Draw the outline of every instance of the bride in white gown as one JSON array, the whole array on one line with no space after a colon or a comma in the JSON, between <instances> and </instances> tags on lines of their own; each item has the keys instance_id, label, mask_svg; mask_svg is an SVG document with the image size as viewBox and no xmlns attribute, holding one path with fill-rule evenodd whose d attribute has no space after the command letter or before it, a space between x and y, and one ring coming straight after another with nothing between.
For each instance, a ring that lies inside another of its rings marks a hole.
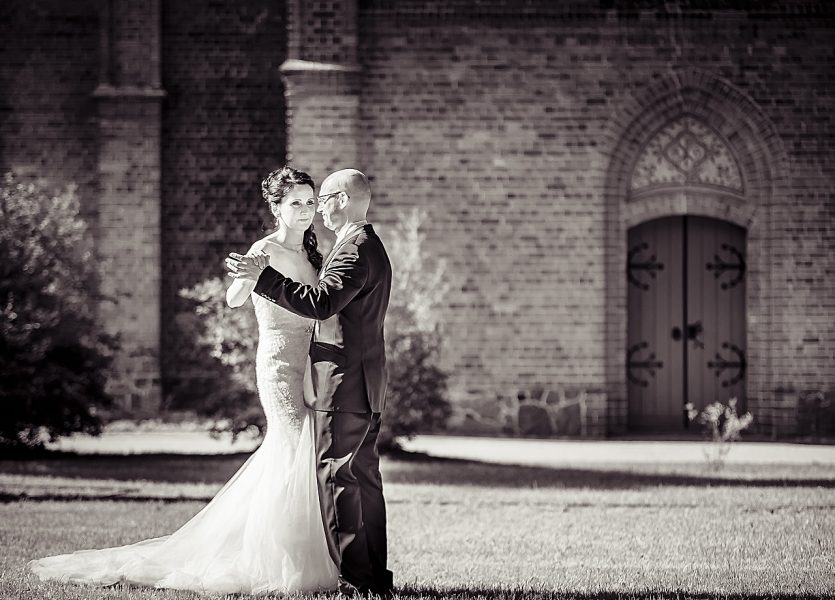
<instances>
[{"instance_id":1,"label":"bride in white gown","mask_svg":"<svg viewBox=\"0 0 835 600\"><path fill-rule=\"evenodd\" d=\"M259 396L267 419L267 432L261 445L206 506L173 534L119 547L87 550L29 561L30 569L43 580L103 585L121 583L206 592L255 594L272 592L325 591L336 589L338 572L329 555L320 511L315 475L315 457L312 418L303 402L304 394L313 392L306 371L313 321L296 315L253 294L253 299L260 334L255 366ZM262 183L262 192L279 224L279 229L253 245L250 254L300 281L315 283L322 259L311 226L316 207L312 179L305 173L287 167L271 173ZM255 284L236 279L227 292L229 306L243 306Z\"/></svg>"}]
</instances>

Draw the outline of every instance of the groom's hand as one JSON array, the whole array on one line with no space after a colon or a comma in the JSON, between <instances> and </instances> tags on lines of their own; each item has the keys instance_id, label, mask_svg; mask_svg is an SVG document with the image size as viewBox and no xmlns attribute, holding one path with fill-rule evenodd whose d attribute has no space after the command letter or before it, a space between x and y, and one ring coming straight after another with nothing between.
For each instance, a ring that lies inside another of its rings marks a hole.
<instances>
[{"instance_id":1,"label":"groom's hand","mask_svg":"<svg viewBox=\"0 0 835 600\"><path fill-rule=\"evenodd\" d=\"M269 263L269 255L262 251L243 255L236 253L230 253L225 262L228 270L228 275L236 279L242 279L256 282L264 269Z\"/></svg>"}]
</instances>

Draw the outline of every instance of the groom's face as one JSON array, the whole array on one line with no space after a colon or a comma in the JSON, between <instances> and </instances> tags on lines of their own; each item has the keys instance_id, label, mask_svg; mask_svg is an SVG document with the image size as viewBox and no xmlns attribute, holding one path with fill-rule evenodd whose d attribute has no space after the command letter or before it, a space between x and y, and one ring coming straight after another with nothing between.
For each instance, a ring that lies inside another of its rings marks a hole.
<instances>
[{"instance_id":1,"label":"groom's face","mask_svg":"<svg viewBox=\"0 0 835 600\"><path fill-rule=\"evenodd\" d=\"M345 212L346 200L345 194L332 182L326 180L321 186L318 199L318 206L317 210L322 216L324 225L329 229L335 231L344 225L347 220L347 216Z\"/></svg>"}]
</instances>

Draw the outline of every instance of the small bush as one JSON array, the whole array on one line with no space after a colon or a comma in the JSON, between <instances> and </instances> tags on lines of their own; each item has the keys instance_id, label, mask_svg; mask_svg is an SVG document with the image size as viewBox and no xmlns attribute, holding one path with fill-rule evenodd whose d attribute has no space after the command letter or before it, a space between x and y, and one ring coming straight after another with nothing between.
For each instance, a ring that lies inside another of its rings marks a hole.
<instances>
[{"instance_id":1,"label":"small bush","mask_svg":"<svg viewBox=\"0 0 835 600\"><path fill-rule=\"evenodd\" d=\"M736 408L737 398L731 398L726 406L719 402L710 403L700 414L689 402L685 406L688 412L688 418L692 421L696 420L704 426L705 437L710 438L710 445L705 451L705 457L708 467L718 471L724 466L724 462L733 442L740 439L742 431L750 425L753 419L751 413L746 413L740 417L737 413Z\"/></svg>"},{"instance_id":2,"label":"small bush","mask_svg":"<svg viewBox=\"0 0 835 600\"><path fill-rule=\"evenodd\" d=\"M436 364L438 350L440 345L436 335L418 330L400 331L395 329L387 335L388 380L387 401L378 446L385 450L397 448L397 437L410 437L417 433L434 431L445 424L450 415L450 406L445 396L447 376Z\"/></svg>"},{"instance_id":3,"label":"small bush","mask_svg":"<svg viewBox=\"0 0 835 600\"><path fill-rule=\"evenodd\" d=\"M79 204L73 186L55 194L40 183L24 183L7 173L0 188L0 297L0 398L4 414L0 426L0 449L42 447L45 437L53 441L59 436L80 432L96 435L101 432L101 421L96 411L113 403L105 388L112 354L116 347L116 338L103 333L95 314L102 299L99 293L99 277L94 265L92 246L85 223L79 215Z\"/></svg>"}]
</instances>

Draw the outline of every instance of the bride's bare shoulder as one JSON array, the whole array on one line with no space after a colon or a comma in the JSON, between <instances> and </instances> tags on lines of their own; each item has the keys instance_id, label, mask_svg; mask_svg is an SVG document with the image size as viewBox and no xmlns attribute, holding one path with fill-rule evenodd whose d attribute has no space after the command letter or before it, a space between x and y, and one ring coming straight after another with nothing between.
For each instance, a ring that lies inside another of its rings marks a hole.
<instances>
[{"instance_id":1,"label":"bride's bare shoulder","mask_svg":"<svg viewBox=\"0 0 835 600\"><path fill-rule=\"evenodd\" d=\"M265 251L269 252L272 246L275 246L275 242L272 237L276 234L272 233L267 235L262 238L255 241L251 246L249 251L252 252Z\"/></svg>"}]
</instances>

